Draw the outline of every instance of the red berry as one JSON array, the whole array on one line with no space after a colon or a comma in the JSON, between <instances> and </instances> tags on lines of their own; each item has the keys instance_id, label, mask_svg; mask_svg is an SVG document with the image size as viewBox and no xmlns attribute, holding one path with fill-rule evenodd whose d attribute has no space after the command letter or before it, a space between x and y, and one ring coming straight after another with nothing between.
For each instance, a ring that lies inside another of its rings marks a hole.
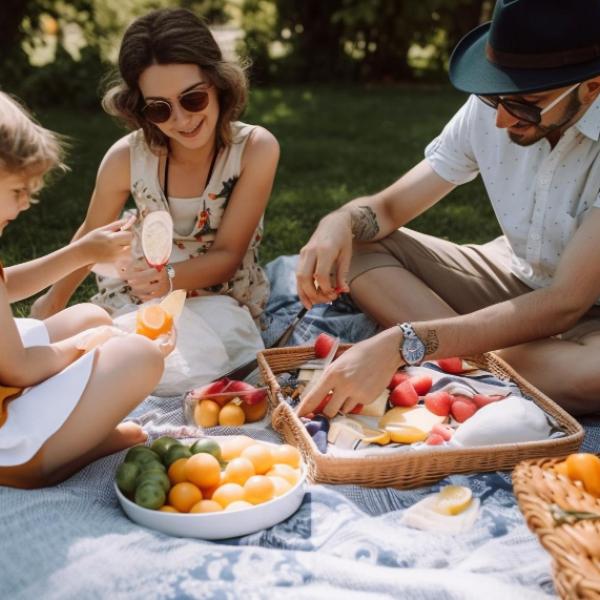
<instances>
[{"instance_id":1,"label":"red berry","mask_svg":"<svg viewBox=\"0 0 600 600\"><path fill-rule=\"evenodd\" d=\"M453 431L450 427L440 424L436 424L431 428L431 433L440 435L445 441L449 441L452 437Z\"/></svg>"},{"instance_id":2,"label":"red berry","mask_svg":"<svg viewBox=\"0 0 600 600\"><path fill-rule=\"evenodd\" d=\"M482 394L476 394L472 399L473 403L476 405L478 409L489 404L497 401L503 398L500 396L489 396Z\"/></svg>"},{"instance_id":3,"label":"red berry","mask_svg":"<svg viewBox=\"0 0 600 600\"><path fill-rule=\"evenodd\" d=\"M425 443L428 445L440 445L444 443L444 438L440 435L436 433L430 433Z\"/></svg>"},{"instance_id":4,"label":"red berry","mask_svg":"<svg viewBox=\"0 0 600 600\"><path fill-rule=\"evenodd\" d=\"M451 410L452 415L457 422L461 423L465 422L468 419L477 411L477 407L471 400L465 399L457 399L452 403Z\"/></svg>"},{"instance_id":5,"label":"red berry","mask_svg":"<svg viewBox=\"0 0 600 600\"><path fill-rule=\"evenodd\" d=\"M317 358L325 358L329 353L335 342L335 339L326 333L322 333L316 338L314 346L315 354Z\"/></svg>"},{"instance_id":6,"label":"red berry","mask_svg":"<svg viewBox=\"0 0 600 600\"><path fill-rule=\"evenodd\" d=\"M387 387L391 391L398 385L402 382L410 379L410 376L404 372L398 371L393 375L391 380Z\"/></svg>"},{"instance_id":7,"label":"red berry","mask_svg":"<svg viewBox=\"0 0 600 600\"><path fill-rule=\"evenodd\" d=\"M425 407L431 412L436 415L445 417L449 415L452 403L452 398L450 394L444 391L431 392L425 396Z\"/></svg>"},{"instance_id":8,"label":"red berry","mask_svg":"<svg viewBox=\"0 0 600 600\"><path fill-rule=\"evenodd\" d=\"M432 378L428 375L417 375L410 378L410 382L411 382L415 390L419 396L423 396L427 394L430 390L432 386Z\"/></svg>"},{"instance_id":9,"label":"red berry","mask_svg":"<svg viewBox=\"0 0 600 600\"><path fill-rule=\"evenodd\" d=\"M448 373L455 374L461 374L464 370L462 364L462 359L455 357L450 358L440 359L437 361L440 368L444 371Z\"/></svg>"},{"instance_id":10,"label":"red berry","mask_svg":"<svg viewBox=\"0 0 600 600\"><path fill-rule=\"evenodd\" d=\"M415 406L418 402L418 396L411 382L407 380L397 385L392 391L390 395L390 401L394 406L407 407Z\"/></svg>"},{"instance_id":11,"label":"red berry","mask_svg":"<svg viewBox=\"0 0 600 600\"><path fill-rule=\"evenodd\" d=\"M325 397L318 406L314 409L314 413L317 414L322 413L322 412L327 405L333 394L330 391Z\"/></svg>"}]
</instances>

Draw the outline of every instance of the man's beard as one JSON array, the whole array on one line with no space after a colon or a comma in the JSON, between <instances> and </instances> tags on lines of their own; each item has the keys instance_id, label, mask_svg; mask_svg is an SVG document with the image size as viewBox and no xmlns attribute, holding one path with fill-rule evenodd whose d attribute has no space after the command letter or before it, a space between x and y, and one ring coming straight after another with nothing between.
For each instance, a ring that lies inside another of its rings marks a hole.
<instances>
[{"instance_id":1,"label":"man's beard","mask_svg":"<svg viewBox=\"0 0 600 600\"><path fill-rule=\"evenodd\" d=\"M539 125L535 126L535 132L531 136L524 139L520 134L508 132L509 138L515 143L521 146L529 146L534 144L547 136L554 131L561 128L573 118L581 108L581 103L577 94L573 94L566 108L565 114L561 122L545 126Z\"/></svg>"}]
</instances>

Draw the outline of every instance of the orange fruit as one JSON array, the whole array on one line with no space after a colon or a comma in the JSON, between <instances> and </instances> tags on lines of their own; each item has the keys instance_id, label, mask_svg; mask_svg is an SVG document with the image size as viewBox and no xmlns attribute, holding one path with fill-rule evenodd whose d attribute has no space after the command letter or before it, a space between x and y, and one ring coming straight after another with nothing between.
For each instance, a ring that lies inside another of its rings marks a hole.
<instances>
[{"instance_id":1,"label":"orange fruit","mask_svg":"<svg viewBox=\"0 0 600 600\"><path fill-rule=\"evenodd\" d=\"M209 399L205 399L198 402L197 403L194 409L194 420L197 425L204 428L215 427L219 422L219 413L221 409L220 405L214 401Z\"/></svg>"},{"instance_id":2,"label":"orange fruit","mask_svg":"<svg viewBox=\"0 0 600 600\"><path fill-rule=\"evenodd\" d=\"M184 471L186 479L201 488L208 488L216 486L220 483L221 475L221 469L219 461L212 455L205 453L201 453L190 456L187 461L184 467Z\"/></svg>"},{"instance_id":3,"label":"orange fruit","mask_svg":"<svg viewBox=\"0 0 600 600\"><path fill-rule=\"evenodd\" d=\"M240 485L236 483L226 483L221 486L213 493L212 500L216 502L225 508L233 502L243 500L245 496L244 488Z\"/></svg>"},{"instance_id":4,"label":"orange fruit","mask_svg":"<svg viewBox=\"0 0 600 600\"><path fill-rule=\"evenodd\" d=\"M227 482L235 483L242 485L252 476L256 474L253 463L247 458L243 457L235 458L228 463L224 472L224 480Z\"/></svg>"},{"instance_id":5,"label":"orange fruit","mask_svg":"<svg viewBox=\"0 0 600 600\"><path fill-rule=\"evenodd\" d=\"M159 508L159 511L173 513L178 513L179 511L172 506L166 504Z\"/></svg>"},{"instance_id":6,"label":"orange fruit","mask_svg":"<svg viewBox=\"0 0 600 600\"><path fill-rule=\"evenodd\" d=\"M234 427L243 425L245 422L245 415L243 409L234 402L230 402L221 408L218 421L220 426L230 426Z\"/></svg>"},{"instance_id":7,"label":"orange fruit","mask_svg":"<svg viewBox=\"0 0 600 600\"><path fill-rule=\"evenodd\" d=\"M271 479L274 485L274 496L277 497L281 496L291 489L292 486L289 481L279 476L273 475L268 475L268 478Z\"/></svg>"},{"instance_id":8,"label":"orange fruit","mask_svg":"<svg viewBox=\"0 0 600 600\"><path fill-rule=\"evenodd\" d=\"M262 444L253 444L242 451L241 457L246 458L252 462L255 471L258 476L264 474L271 469L274 463L270 448Z\"/></svg>"},{"instance_id":9,"label":"orange fruit","mask_svg":"<svg viewBox=\"0 0 600 600\"><path fill-rule=\"evenodd\" d=\"M294 468L299 468L301 464L301 454L298 449L288 444L271 447L271 452L275 464L286 464Z\"/></svg>"},{"instance_id":10,"label":"orange fruit","mask_svg":"<svg viewBox=\"0 0 600 600\"><path fill-rule=\"evenodd\" d=\"M257 403L258 404L251 405L245 402L243 402L241 406L244 412L246 422L255 422L260 420L264 417L267 412L268 406L268 399L264 397L264 399Z\"/></svg>"},{"instance_id":11,"label":"orange fruit","mask_svg":"<svg viewBox=\"0 0 600 600\"><path fill-rule=\"evenodd\" d=\"M218 441L221 448L221 457L223 461L229 461L240 456L242 451L247 447L255 443L253 439L246 436L231 436Z\"/></svg>"},{"instance_id":12,"label":"orange fruit","mask_svg":"<svg viewBox=\"0 0 600 600\"><path fill-rule=\"evenodd\" d=\"M168 469L167 474L172 485L173 485L187 481L184 469L188 458L180 458L175 461L170 465Z\"/></svg>"},{"instance_id":13,"label":"orange fruit","mask_svg":"<svg viewBox=\"0 0 600 600\"><path fill-rule=\"evenodd\" d=\"M194 484L187 482L182 482L173 486L169 492L168 497L169 504L179 511L186 513L197 503L203 499L200 489Z\"/></svg>"},{"instance_id":14,"label":"orange fruit","mask_svg":"<svg viewBox=\"0 0 600 600\"><path fill-rule=\"evenodd\" d=\"M568 477L568 473L566 461L562 461L558 463L556 463L553 467L553 469L557 474L562 475Z\"/></svg>"},{"instance_id":15,"label":"orange fruit","mask_svg":"<svg viewBox=\"0 0 600 600\"><path fill-rule=\"evenodd\" d=\"M600 458L593 454L585 453L576 453L568 456L566 460L566 468L569 478L573 480L582 482L586 491L595 496L600 496Z\"/></svg>"},{"instance_id":16,"label":"orange fruit","mask_svg":"<svg viewBox=\"0 0 600 600\"><path fill-rule=\"evenodd\" d=\"M286 464L275 464L271 470L266 474L269 476L276 476L281 477L290 483L293 487L300 478L300 471L297 469L295 469Z\"/></svg>"},{"instance_id":17,"label":"orange fruit","mask_svg":"<svg viewBox=\"0 0 600 600\"><path fill-rule=\"evenodd\" d=\"M203 513L218 512L223 510L223 507L218 503L212 500L204 499L192 506L189 512L192 513Z\"/></svg>"},{"instance_id":18,"label":"orange fruit","mask_svg":"<svg viewBox=\"0 0 600 600\"><path fill-rule=\"evenodd\" d=\"M229 504L225 510L229 511L233 511L245 509L254 507L253 506L253 505L248 502L243 500L238 500L240 501L231 502L233 503Z\"/></svg>"},{"instance_id":19,"label":"orange fruit","mask_svg":"<svg viewBox=\"0 0 600 600\"><path fill-rule=\"evenodd\" d=\"M173 320L171 315L159 305L155 304L144 306L138 310L136 318L136 333L143 335L151 339L156 339L161 335L169 332L172 328Z\"/></svg>"},{"instance_id":20,"label":"orange fruit","mask_svg":"<svg viewBox=\"0 0 600 600\"><path fill-rule=\"evenodd\" d=\"M244 490L245 494L244 499L252 504L259 504L272 499L275 493L275 484L270 478L263 475L256 475L249 478L244 485Z\"/></svg>"}]
</instances>

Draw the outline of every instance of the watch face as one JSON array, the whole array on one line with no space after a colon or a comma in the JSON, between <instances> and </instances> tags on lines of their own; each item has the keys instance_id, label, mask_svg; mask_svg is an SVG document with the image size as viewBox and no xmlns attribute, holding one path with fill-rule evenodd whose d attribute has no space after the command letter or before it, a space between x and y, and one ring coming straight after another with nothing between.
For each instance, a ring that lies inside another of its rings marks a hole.
<instances>
[{"instance_id":1,"label":"watch face","mask_svg":"<svg viewBox=\"0 0 600 600\"><path fill-rule=\"evenodd\" d=\"M412 337L408 338L405 338L402 347L402 356L408 365L421 363L425 355L425 346L418 337Z\"/></svg>"}]
</instances>

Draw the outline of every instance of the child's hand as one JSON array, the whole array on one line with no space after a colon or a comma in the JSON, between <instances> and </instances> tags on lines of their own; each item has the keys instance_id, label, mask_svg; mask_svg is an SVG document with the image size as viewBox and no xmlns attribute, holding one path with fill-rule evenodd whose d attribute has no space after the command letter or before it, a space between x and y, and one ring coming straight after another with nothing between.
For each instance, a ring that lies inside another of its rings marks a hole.
<instances>
[{"instance_id":1,"label":"child's hand","mask_svg":"<svg viewBox=\"0 0 600 600\"><path fill-rule=\"evenodd\" d=\"M127 261L130 257L130 249L133 238L133 234L129 229L127 220L119 220L107 225L93 230L81 237L76 243L81 247L87 258L88 264L103 262L114 262ZM126 225L128 229L123 229Z\"/></svg>"},{"instance_id":2,"label":"child's hand","mask_svg":"<svg viewBox=\"0 0 600 600\"><path fill-rule=\"evenodd\" d=\"M75 337L76 348L83 351L84 354L103 344L111 338L113 337L126 335L126 333L120 329L116 327L108 325L104 325L85 330L77 335Z\"/></svg>"}]
</instances>

